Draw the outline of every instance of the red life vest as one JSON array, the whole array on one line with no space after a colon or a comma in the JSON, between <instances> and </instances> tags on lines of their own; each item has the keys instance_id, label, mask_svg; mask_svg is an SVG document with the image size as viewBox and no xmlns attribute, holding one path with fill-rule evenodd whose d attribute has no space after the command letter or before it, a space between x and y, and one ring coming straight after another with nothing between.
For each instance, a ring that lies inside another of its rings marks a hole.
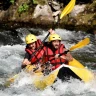
<instances>
[{"instance_id":1,"label":"red life vest","mask_svg":"<svg viewBox=\"0 0 96 96\"><path fill-rule=\"evenodd\" d=\"M32 58L30 60L32 64L36 64L38 62L42 62L42 59L44 52L43 50L40 50L37 52L36 53L33 57L32 55L33 53L37 50L32 50L28 48L26 48L25 51L30 54L30 56L32 56ZM41 40L38 39L36 42L36 49L42 44Z\"/></svg>"},{"instance_id":2,"label":"red life vest","mask_svg":"<svg viewBox=\"0 0 96 96\"><path fill-rule=\"evenodd\" d=\"M45 62L50 61L50 63L54 66L52 68L53 70L57 68L62 64L64 63L67 64L69 63L65 60L60 58L56 59L53 57L57 54L60 54L64 52L64 50L65 46L62 44L60 44L60 47L54 52L52 51L50 47L45 47L45 59L44 57L45 61ZM64 55L66 55L65 53Z\"/></svg>"}]
</instances>

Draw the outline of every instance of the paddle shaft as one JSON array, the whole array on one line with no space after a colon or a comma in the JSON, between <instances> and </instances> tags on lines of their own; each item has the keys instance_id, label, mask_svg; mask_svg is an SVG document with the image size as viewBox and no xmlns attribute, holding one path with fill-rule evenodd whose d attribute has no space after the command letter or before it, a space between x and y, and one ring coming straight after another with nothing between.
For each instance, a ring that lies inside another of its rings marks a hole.
<instances>
[{"instance_id":1,"label":"paddle shaft","mask_svg":"<svg viewBox=\"0 0 96 96\"><path fill-rule=\"evenodd\" d=\"M59 55L58 57L63 56L61 55L66 54L70 51L68 50L60 54ZM45 64L47 64L51 61L55 59L56 58L52 58L52 60L51 58L49 62L48 60Z\"/></svg>"}]
</instances>

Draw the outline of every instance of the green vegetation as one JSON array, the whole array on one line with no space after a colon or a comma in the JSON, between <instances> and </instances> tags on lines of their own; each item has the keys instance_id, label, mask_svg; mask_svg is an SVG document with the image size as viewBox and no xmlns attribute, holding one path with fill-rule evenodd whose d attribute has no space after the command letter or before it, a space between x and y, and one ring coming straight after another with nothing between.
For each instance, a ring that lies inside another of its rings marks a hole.
<instances>
[{"instance_id":1,"label":"green vegetation","mask_svg":"<svg viewBox=\"0 0 96 96\"><path fill-rule=\"evenodd\" d=\"M15 2L15 0L10 0L10 3L14 4Z\"/></svg>"},{"instance_id":2,"label":"green vegetation","mask_svg":"<svg viewBox=\"0 0 96 96\"><path fill-rule=\"evenodd\" d=\"M21 5L20 5L18 9L18 11L20 14L26 11L28 11L29 7L29 5L25 3Z\"/></svg>"},{"instance_id":3,"label":"green vegetation","mask_svg":"<svg viewBox=\"0 0 96 96\"><path fill-rule=\"evenodd\" d=\"M41 4L42 5L46 4L47 0L32 0L33 4Z\"/></svg>"},{"instance_id":4,"label":"green vegetation","mask_svg":"<svg viewBox=\"0 0 96 96\"><path fill-rule=\"evenodd\" d=\"M33 4L38 4L39 3L38 0L33 0Z\"/></svg>"}]
</instances>

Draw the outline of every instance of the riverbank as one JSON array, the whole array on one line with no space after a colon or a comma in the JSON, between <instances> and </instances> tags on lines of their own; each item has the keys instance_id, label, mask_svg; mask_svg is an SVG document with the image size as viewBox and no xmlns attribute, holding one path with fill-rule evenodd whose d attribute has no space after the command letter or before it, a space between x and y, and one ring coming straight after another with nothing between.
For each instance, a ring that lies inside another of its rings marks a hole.
<instances>
[{"instance_id":1,"label":"riverbank","mask_svg":"<svg viewBox=\"0 0 96 96\"><path fill-rule=\"evenodd\" d=\"M30 28L28 27L41 28L58 28L56 27L67 29L69 30L84 31L92 33L94 33L95 30L96 32L96 0L91 1L93 2L88 2L85 4L76 3L76 6L75 4L74 8L70 14L66 16L58 23L55 23L58 21L58 17L60 13L66 5L63 5L65 4L59 1L57 2L53 2L50 0L40 0L42 1L37 0L33 0L32 2L29 0L13 0L14 2L10 4L9 8L5 9L1 9L0 12L0 27L4 29L14 29L23 27Z\"/></svg>"}]
</instances>

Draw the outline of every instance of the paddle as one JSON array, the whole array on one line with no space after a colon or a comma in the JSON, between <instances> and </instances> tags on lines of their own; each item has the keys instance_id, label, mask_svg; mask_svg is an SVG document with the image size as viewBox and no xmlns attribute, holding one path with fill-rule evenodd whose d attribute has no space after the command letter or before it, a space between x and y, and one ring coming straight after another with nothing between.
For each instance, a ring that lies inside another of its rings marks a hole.
<instances>
[{"instance_id":1,"label":"paddle","mask_svg":"<svg viewBox=\"0 0 96 96\"><path fill-rule=\"evenodd\" d=\"M65 53L66 53L75 49L84 47L85 46L88 44L89 44L90 40L89 38L85 38L85 39L79 42L75 45L71 47L68 51L64 52ZM84 68L84 66L78 61L74 58L73 59L73 60L69 62L70 67L71 66L74 66L80 68ZM63 53L59 55L59 56L63 55Z\"/></svg>"},{"instance_id":2,"label":"paddle","mask_svg":"<svg viewBox=\"0 0 96 96\"><path fill-rule=\"evenodd\" d=\"M57 26L62 18L71 12L75 5L76 0L71 0L68 4L63 10L60 15L60 19L59 17L58 22L54 23L57 24L54 26ZM54 28L54 27L53 26L53 28Z\"/></svg>"},{"instance_id":3,"label":"paddle","mask_svg":"<svg viewBox=\"0 0 96 96\"><path fill-rule=\"evenodd\" d=\"M89 45L90 39L88 37L79 42L75 45L70 48L70 49L59 55L60 56L67 53L68 52L78 48L81 48L87 45L88 43Z\"/></svg>"},{"instance_id":4,"label":"paddle","mask_svg":"<svg viewBox=\"0 0 96 96\"><path fill-rule=\"evenodd\" d=\"M89 44L90 40L88 37L86 38L85 39L81 41L77 44L73 46L69 49L71 51L77 48L81 48L88 44Z\"/></svg>"},{"instance_id":5,"label":"paddle","mask_svg":"<svg viewBox=\"0 0 96 96\"><path fill-rule=\"evenodd\" d=\"M76 0L71 0L68 4L63 10L60 16L60 20L61 19L65 16L71 12L74 7Z\"/></svg>"}]
</instances>

